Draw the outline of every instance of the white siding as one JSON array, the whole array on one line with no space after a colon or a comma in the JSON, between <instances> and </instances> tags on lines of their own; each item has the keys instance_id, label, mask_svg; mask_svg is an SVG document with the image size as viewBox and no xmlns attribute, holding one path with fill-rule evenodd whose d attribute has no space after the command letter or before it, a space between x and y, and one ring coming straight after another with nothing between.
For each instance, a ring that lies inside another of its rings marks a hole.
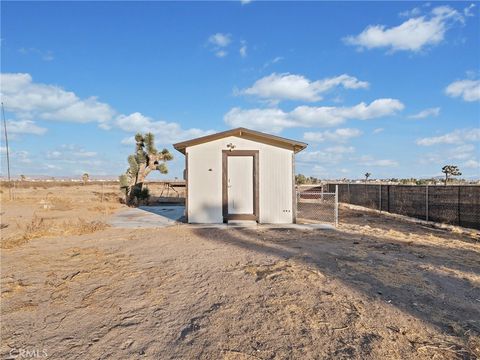
<instances>
[{"instance_id":1,"label":"white siding","mask_svg":"<svg viewBox=\"0 0 480 360\"><path fill-rule=\"evenodd\" d=\"M227 144L232 143L236 146L234 150L259 150L259 222L264 223L289 223L293 222L292 193L292 157L293 151L249 140L232 136L193 146L187 148L188 160L188 220L192 223L219 223L223 222L222 209L222 151L227 149Z\"/></svg>"}]
</instances>

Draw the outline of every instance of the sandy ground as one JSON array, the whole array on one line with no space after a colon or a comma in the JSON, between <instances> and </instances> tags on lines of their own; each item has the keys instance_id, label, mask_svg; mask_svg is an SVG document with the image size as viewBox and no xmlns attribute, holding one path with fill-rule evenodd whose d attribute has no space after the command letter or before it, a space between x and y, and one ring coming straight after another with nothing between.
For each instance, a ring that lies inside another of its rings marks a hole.
<instances>
[{"instance_id":1,"label":"sandy ground","mask_svg":"<svg viewBox=\"0 0 480 360\"><path fill-rule=\"evenodd\" d=\"M76 188L22 189L15 202L2 201L1 304L1 357L6 360L26 351L35 351L42 357L52 359L159 359L477 359L480 355L480 235L434 229L372 213L341 209L339 230L231 229L202 229L181 225L160 229L114 229L103 224L120 206L116 201L116 188L105 189L102 203L96 187L80 186ZM47 191L58 197L56 208L44 209L40 201ZM62 201L69 205L60 210Z\"/></svg>"}]
</instances>

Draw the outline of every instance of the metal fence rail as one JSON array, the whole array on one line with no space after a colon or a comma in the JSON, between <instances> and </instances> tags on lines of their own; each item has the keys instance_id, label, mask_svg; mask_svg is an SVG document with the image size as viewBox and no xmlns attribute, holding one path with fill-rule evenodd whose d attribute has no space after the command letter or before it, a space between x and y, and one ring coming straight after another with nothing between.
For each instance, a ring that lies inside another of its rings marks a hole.
<instances>
[{"instance_id":1,"label":"metal fence rail","mask_svg":"<svg viewBox=\"0 0 480 360\"><path fill-rule=\"evenodd\" d=\"M324 189L331 192L338 185L339 193L339 201L352 204L417 218L424 220L462 226L476 229L480 229L480 186L471 185L453 186L423 186L401 185L357 184L327 184ZM314 190L319 191L318 187Z\"/></svg>"},{"instance_id":2,"label":"metal fence rail","mask_svg":"<svg viewBox=\"0 0 480 360\"><path fill-rule=\"evenodd\" d=\"M324 192L313 189L302 191L297 191L297 222L311 221L321 223L331 223L337 226L338 224L338 192Z\"/></svg>"}]
</instances>

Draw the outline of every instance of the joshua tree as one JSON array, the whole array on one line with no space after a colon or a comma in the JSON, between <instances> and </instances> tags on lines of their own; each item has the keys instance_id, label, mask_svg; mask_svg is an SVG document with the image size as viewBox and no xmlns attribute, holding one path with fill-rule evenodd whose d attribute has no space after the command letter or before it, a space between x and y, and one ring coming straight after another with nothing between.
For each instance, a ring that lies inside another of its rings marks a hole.
<instances>
[{"instance_id":1,"label":"joshua tree","mask_svg":"<svg viewBox=\"0 0 480 360\"><path fill-rule=\"evenodd\" d=\"M368 172L364 174L365 178L365 182L367 182L369 177L371 176L371 173Z\"/></svg>"},{"instance_id":2,"label":"joshua tree","mask_svg":"<svg viewBox=\"0 0 480 360\"><path fill-rule=\"evenodd\" d=\"M82 176L82 180L84 185L89 181L89 175L88 173L84 173Z\"/></svg>"},{"instance_id":3,"label":"joshua tree","mask_svg":"<svg viewBox=\"0 0 480 360\"><path fill-rule=\"evenodd\" d=\"M153 133L147 133L143 135L138 132L135 136L136 146L135 154L128 157L129 167L125 174L119 177L121 189L125 190L126 199L126 203L130 205L139 200L149 198L148 189L142 189L145 179L150 172L156 170L163 174L169 173L166 162L174 159L172 155L166 148L159 152L155 147Z\"/></svg>"},{"instance_id":4,"label":"joshua tree","mask_svg":"<svg viewBox=\"0 0 480 360\"><path fill-rule=\"evenodd\" d=\"M462 175L462 174L457 166L453 165L444 165L446 166L442 167L442 172L445 173L445 187L447 184L449 176L458 176Z\"/></svg>"}]
</instances>

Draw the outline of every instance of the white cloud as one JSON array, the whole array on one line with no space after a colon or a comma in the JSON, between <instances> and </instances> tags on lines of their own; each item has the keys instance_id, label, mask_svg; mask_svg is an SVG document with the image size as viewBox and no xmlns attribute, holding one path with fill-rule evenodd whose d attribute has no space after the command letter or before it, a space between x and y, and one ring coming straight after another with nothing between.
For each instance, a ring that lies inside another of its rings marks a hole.
<instances>
[{"instance_id":1,"label":"white cloud","mask_svg":"<svg viewBox=\"0 0 480 360\"><path fill-rule=\"evenodd\" d=\"M422 12L420 8L416 7L410 10L407 10L399 13L399 16L404 17L412 17L419 16L421 13Z\"/></svg>"},{"instance_id":2,"label":"white cloud","mask_svg":"<svg viewBox=\"0 0 480 360\"><path fill-rule=\"evenodd\" d=\"M476 101L480 101L480 80L475 80L468 79L456 81L447 86L445 90L446 94L452 97L462 97L464 101L470 101L468 102Z\"/></svg>"},{"instance_id":3,"label":"white cloud","mask_svg":"<svg viewBox=\"0 0 480 360\"><path fill-rule=\"evenodd\" d=\"M220 58L226 57L228 55L227 51L223 50L219 50L215 52L215 56L219 57Z\"/></svg>"},{"instance_id":4,"label":"white cloud","mask_svg":"<svg viewBox=\"0 0 480 360\"><path fill-rule=\"evenodd\" d=\"M208 40L209 42L215 46L221 47L225 47L229 45L231 42L231 35L229 34L217 33L212 35L211 35Z\"/></svg>"},{"instance_id":5,"label":"white cloud","mask_svg":"<svg viewBox=\"0 0 480 360\"><path fill-rule=\"evenodd\" d=\"M283 60L284 60L284 57L280 56L278 56L274 58L273 59L266 62L265 63L263 66L264 69L270 66Z\"/></svg>"},{"instance_id":6,"label":"white cloud","mask_svg":"<svg viewBox=\"0 0 480 360\"><path fill-rule=\"evenodd\" d=\"M82 123L93 122L98 122L101 128L106 129L116 126L125 131L134 133L139 131L143 132L152 131L158 137L161 142L169 143L188 138L205 135L213 131L205 131L198 129L182 129L180 125L174 122L156 121L139 113L134 113L128 116L122 114L115 116L116 112L110 105L100 102L94 97L80 99L75 93L67 91L57 86L32 82L32 77L28 74L1 74L1 94L6 110L13 113L17 119L8 120L8 130L13 134L28 134L43 135L48 129L39 126L31 119L35 117L46 120L51 120ZM88 153L78 152L79 156L88 157Z\"/></svg>"},{"instance_id":7,"label":"white cloud","mask_svg":"<svg viewBox=\"0 0 480 360\"><path fill-rule=\"evenodd\" d=\"M333 152L329 151L302 151L296 155L296 160L300 163L313 164L311 163L318 164L318 163L325 164L336 164L340 162L344 159L344 152L338 153Z\"/></svg>"},{"instance_id":8,"label":"white cloud","mask_svg":"<svg viewBox=\"0 0 480 360\"><path fill-rule=\"evenodd\" d=\"M97 152L93 151L88 151L81 147L77 145L73 144L63 144L58 148L54 150L50 150L45 153L45 158L49 160L53 160L68 163L74 163L78 161L80 162L85 161L81 159L90 159L86 162L92 162L91 158L97 157L98 156Z\"/></svg>"},{"instance_id":9,"label":"white cloud","mask_svg":"<svg viewBox=\"0 0 480 360\"><path fill-rule=\"evenodd\" d=\"M474 16L474 14L472 10L474 9L476 5L473 3L471 3L468 7L464 8L464 15L468 17Z\"/></svg>"},{"instance_id":10,"label":"white cloud","mask_svg":"<svg viewBox=\"0 0 480 360\"><path fill-rule=\"evenodd\" d=\"M208 39L208 43L210 44L211 48L211 49L217 57L221 58L225 57L229 54L228 53L226 49L230 44L232 40L230 34L218 33L211 35Z\"/></svg>"},{"instance_id":11,"label":"white cloud","mask_svg":"<svg viewBox=\"0 0 480 360\"><path fill-rule=\"evenodd\" d=\"M351 107L317 107L299 106L292 111L292 117L304 124L312 126L333 126L342 123L348 119L353 119L364 120L382 117L395 114L398 111L403 110L404 106L399 100L386 98L387 99L379 99L375 100L369 104L363 102Z\"/></svg>"},{"instance_id":12,"label":"white cloud","mask_svg":"<svg viewBox=\"0 0 480 360\"><path fill-rule=\"evenodd\" d=\"M355 148L351 146L344 146L338 145L340 146L335 146L329 147L324 149L325 152L330 153L344 154L349 153L353 153L355 152Z\"/></svg>"},{"instance_id":13,"label":"white cloud","mask_svg":"<svg viewBox=\"0 0 480 360\"><path fill-rule=\"evenodd\" d=\"M429 117L435 117L439 115L440 111L440 107L437 107L433 108L428 108L417 113L409 116L408 117L412 119L421 119Z\"/></svg>"},{"instance_id":14,"label":"white cloud","mask_svg":"<svg viewBox=\"0 0 480 360\"><path fill-rule=\"evenodd\" d=\"M384 128L377 128L373 130L373 134L378 134L384 131Z\"/></svg>"},{"instance_id":15,"label":"white cloud","mask_svg":"<svg viewBox=\"0 0 480 360\"><path fill-rule=\"evenodd\" d=\"M253 0L240 0L241 4L244 5L251 3Z\"/></svg>"},{"instance_id":16,"label":"white cloud","mask_svg":"<svg viewBox=\"0 0 480 360\"><path fill-rule=\"evenodd\" d=\"M264 99L281 100L318 101L323 98L319 95L337 86L342 86L347 89L352 89L367 88L370 84L364 81L360 81L355 77L344 74L336 77L313 81L303 77L305 76L286 73L280 74L273 73L256 81L251 87L240 91L241 94L257 96Z\"/></svg>"},{"instance_id":17,"label":"white cloud","mask_svg":"<svg viewBox=\"0 0 480 360\"><path fill-rule=\"evenodd\" d=\"M320 142L328 141L337 142L345 142L350 139L359 136L363 133L359 129L349 128L341 128L333 131L313 132L305 132L303 137L305 141Z\"/></svg>"},{"instance_id":18,"label":"white cloud","mask_svg":"<svg viewBox=\"0 0 480 360\"><path fill-rule=\"evenodd\" d=\"M11 152L11 157L16 161L14 162L25 164L30 164L32 163L32 159L31 159L28 151L18 150L20 151L15 151Z\"/></svg>"},{"instance_id":19,"label":"white cloud","mask_svg":"<svg viewBox=\"0 0 480 360\"><path fill-rule=\"evenodd\" d=\"M301 152L296 155L296 161L300 164L307 165L310 172L312 171L312 164L315 168L319 163L323 165L332 165L340 163L345 161L345 156L349 154L353 154L355 152L355 148L351 146L331 146L333 147L328 147L322 150L314 151L305 151Z\"/></svg>"},{"instance_id":20,"label":"white cloud","mask_svg":"<svg viewBox=\"0 0 480 360\"><path fill-rule=\"evenodd\" d=\"M239 50L240 56L243 58L247 57L247 43L245 41L241 41L241 46Z\"/></svg>"},{"instance_id":21,"label":"white cloud","mask_svg":"<svg viewBox=\"0 0 480 360\"><path fill-rule=\"evenodd\" d=\"M440 136L423 138L416 141L417 144L423 146L429 146L441 144L462 144L467 142L471 142L480 141L480 128L473 129L457 129L450 133L445 134Z\"/></svg>"},{"instance_id":22,"label":"white cloud","mask_svg":"<svg viewBox=\"0 0 480 360\"><path fill-rule=\"evenodd\" d=\"M281 132L284 128L288 128L296 126L296 122L290 119L287 113L280 109L273 108L265 109L249 109L245 110L240 108L232 108L224 117L224 122L233 127L244 127L275 133Z\"/></svg>"},{"instance_id":23,"label":"white cloud","mask_svg":"<svg viewBox=\"0 0 480 360\"><path fill-rule=\"evenodd\" d=\"M140 132L142 133L151 132L155 135L157 144L169 144L210 134L214 132L213 130L209 130L205 131L200 129L193 128L187 129L183 129L178 123L162 121L161 120L157 121L140 113L136 112L129 115L119 115L115 121L116 126L125 131L133 133ZM125 139L121 142L125 144L134 140L131 136L131 140Z\"/></svg>"},{"instance_id":24,"label":"white cloud","mask_svg":"<svg viewBox=\"0 0 480 360\"><path fill-rule=\"evenodd\" d=\"M91 97L84 99L80 99L75 93L67 91L57 86L33 82L32 77L28 74L14 73L1 73L1 80L2 85L1 94L6 110L15 113L19 117L30 119L36 117L48 120L56 120L70 122L77 122L81 123L94 122L104 123L111 120L115 112L108 104L100 102L95 97Z\"/></svg>"},{"instance_id":25,"label":"white cloud","mask_svg":"<svg viewBox=\"0 0 480 360\"><path fill-rule=\"evenodd\" d=\"M448 159L461 160L463 160L471 158L474 156L475 146L471 144L462 144L464 145L457 146L454 148L449 150L447 155Z\"/></svg>"},{"instance_id":26,"label":"white cloud","mask_svg":"<svg viewBox=\"0 0 480 360\"><path fill-rule=\"evenodd\" d=\"M21 54L26 55L32 54L37 56L41 58L42 60L47 61L53 61L54 57L53 52L49 50L45 51L33 47L27 48L21 47L23 48L18 49L18 50Z\"/></svg>"},{"instance_id":27,"label":"white cloud","mask_svg":"<svg viewBox=\"0 0 480 360\"><path fill-rule=\"evenodd\" d=\"M480 168L480 162L476 160L472 159L471 159L467 161L463 164L463 167L477 169L475 168Z\"/></svg>"},{"instance_id":28,"label":"white cloud","mask_svg":"<svg viewBox=\"0 0 480 360\"><path fill-rule=\"evenodd\" d=\"M7 132L14 134L24 134L43 135L48 129L38 126L33 120L7 120Z\"/></svg>"},{"instance_id":29,"label":"white cloud","mask_svg":"<svg viewBox=\"0 0 480 360\"><path fill-rule=\"evenodd\" d=\"M240 108L232 108L224 117L224 121L232 127L242 126L277 133L281 132L284 128L301 127L326 127L339 125L349 119L365 120L392 115L401 110L405 107L398 99L386 99L378 99L369 104L361 103L351 107L318 107L300 106L288 113L278 108L258 109L252 109L244 110Z\"/></svg>"},{"instance_id":30,"label":"white cloud","mask_svg":"<svg viewBox=\"0 0 480 360\"><path fill-rule=\"evenodd\" d=\"M362 165L368 166L379 167L393 167L398 166L398 162L394 160L388 159L374 159L373 157L369 156L363 156L359 159L358 163Z\"/></svg>"},{"instance_id":31,"label":"white cloud","mask_svg":"<svg viewBox=\"0 0 480 360\"><path fill-rule=\"evenodd\" d=\"M443 41L447 30L455 23L463 23L465 19L461 13L449 6L439 6L432 9L431 13L427 16L412 17L401 24L394 27L388 28L384 25L370 25L358 35L344 38L345 44L357 46L361 49L386 48L392 51L409 51L418 52L426 47L436 45ZM416 14L409 14L414 16Z\"/></svg>"}]
</instances>

